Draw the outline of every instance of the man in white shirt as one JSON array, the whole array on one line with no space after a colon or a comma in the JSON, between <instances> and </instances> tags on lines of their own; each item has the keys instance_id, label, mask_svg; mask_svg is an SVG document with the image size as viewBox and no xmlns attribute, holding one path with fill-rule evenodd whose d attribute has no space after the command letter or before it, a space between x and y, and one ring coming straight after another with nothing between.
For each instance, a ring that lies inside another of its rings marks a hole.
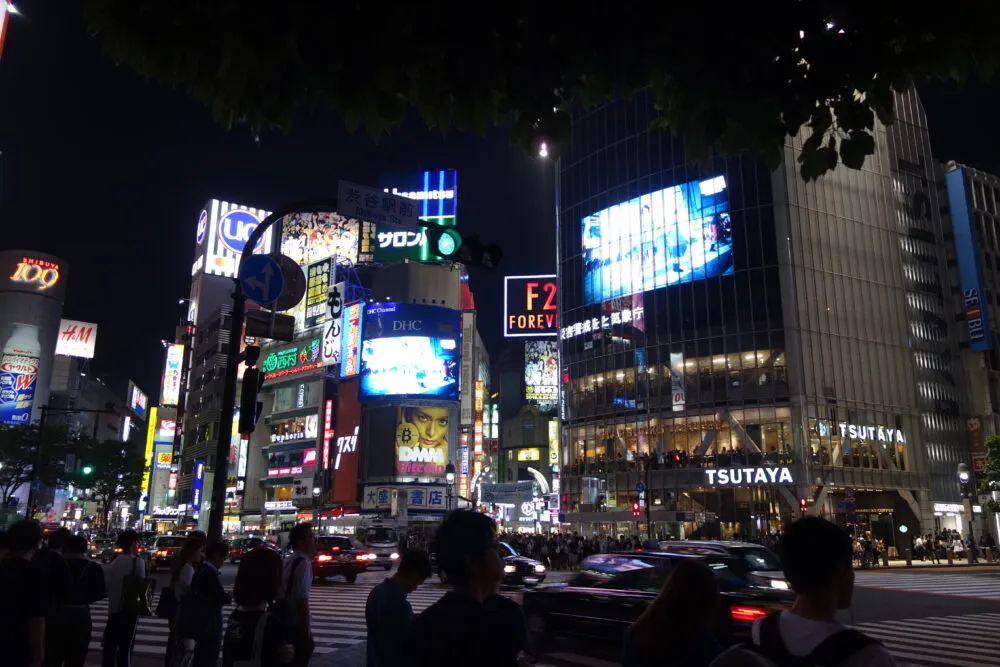
<instances>
[{"instance_id":1,"label":"man in white shirt","mask_svg":"<svg viewBox=\"0 0 1000 667\"><path fill-rule=\"evenodd\" d=\"M116 546L121 551L112 563L105 568L104 576L108 601L108 617L103 639L102 667L129 667L133 648L138 618L135 609L123 609L122 598L126 577L135 577L142 580L146 579L146 568L144 559L136 557L138 550L138 537L135 531L127 530L119 535Z\"/></svg>"},{"instance_id":2,"label":"man in white shirt","mask_svg":"<svg viewBox=\"0 0 1000 667\"><path fill-rule=\"evenodd\" d=\"M783 571L797 597L790 611L777 613L756 622L753 628L753 640L763 653L776 661L787 655L805 659L806 664L835 664L841 667L895 667L894 659L882 645L858 631L850 629L835 620L836 611L850 607L854 588L853 552L851 539L844 530L824 519L816 517L806 517L792 522L778 545Z\"/></svg>"},{"instance_id":3,"label":"man in white shirt","mask_svg":"<svg viewBox=\"0 0 1000 667\"><path fill-rule=\"evenodd\" d=\"M292 667L307 667L314 648L310 624L309 598L313 578L311 560L316 551L317 541L310 523L302 523L293 527L289 533L288 543L294 554L283 563L283 592L288 616L285 620L288 627L289 638L294 648Z\"/></svg>"}]
</instances>

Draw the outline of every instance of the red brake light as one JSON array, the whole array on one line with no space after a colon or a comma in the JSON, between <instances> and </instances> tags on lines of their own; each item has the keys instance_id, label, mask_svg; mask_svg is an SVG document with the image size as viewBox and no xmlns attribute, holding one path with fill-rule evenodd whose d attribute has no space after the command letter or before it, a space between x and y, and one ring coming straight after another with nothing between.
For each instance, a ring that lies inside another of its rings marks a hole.
<instances>
[{"instance_id":1,"label":"red brake light","mask_svg":"<svg viewBox=\"0 0 1000 667\"><path fill-rule=\"evenodd\" d=\"M769 611L766 609L755 607L750 607L740 606L740 607L730 607L730 616L734 621L751 622L768 615Z\"/></svg>"},{"instance_id":2,"label":"red brake light","mask_svg":"<svg viewBox=\"0 0 1000 667\"><path fill-rule=\"evenodd\" d=\"M340 549L340 547L338 546L333 546L332 549L332 551L339 551Z\"/></svg>"},{"instance_id":3,"label":"red brake light","mask_svg":"<svg viewBox=\"0 0 1000 667\"><path fill-rule=\"evenodd\" d=\"M367 559L367 554L360 554L355 556L356 560L362 561L366 561L368 558Z\"/></svg>"},{"instance_id":4,"label":"red brake light","mask_svg":"<svg viewBox=\"0 0 1000 667\"><path fill-rule=\"evenodd\" d=\"M317 560L320 562L326 562L332 560L332 556L325 554L323 554L318 556Z\"/></svg>"}]
</instances>

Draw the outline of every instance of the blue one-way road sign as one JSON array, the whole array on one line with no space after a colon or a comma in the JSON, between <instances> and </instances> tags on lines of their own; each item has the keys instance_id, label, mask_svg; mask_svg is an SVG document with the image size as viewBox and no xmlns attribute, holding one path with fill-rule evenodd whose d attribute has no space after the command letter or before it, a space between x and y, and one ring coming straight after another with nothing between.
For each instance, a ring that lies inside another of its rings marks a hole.
<instances>
[{"instance_id":1,"label":"blue one-way road sign","mask_svg":"<svg viewBox=\"0 0 1000 667\"><path fill-rule=\"evenodd\" d=\"M284 279L279 264L271 257L267 255L252 255L245 260L240 267L239 278L242 287L249 300L261 305L273 304L281 294L284 284Z\"/></svg>"}]
</instances>

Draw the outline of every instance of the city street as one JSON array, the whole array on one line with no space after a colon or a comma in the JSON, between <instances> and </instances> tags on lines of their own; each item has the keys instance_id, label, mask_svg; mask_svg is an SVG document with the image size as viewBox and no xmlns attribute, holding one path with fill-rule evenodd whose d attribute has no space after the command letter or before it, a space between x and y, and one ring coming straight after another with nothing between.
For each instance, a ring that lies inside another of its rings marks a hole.
<instances>
[{"instance_id":1,"label":"city street","mask_svg":"<svg viewBox=\"0 0 1000 667\"><path fill-rule=\"evenodd\" d=\"M995 632L1000 623L1000 570L986 568L973 571L859 571L853 609L843 613L841 621L854 625L884 643L903 665L967 667L974 665L1000 666L1000 639ZM361 649L365 636L364 607L368 591L387 574L372 571L361 576L353 586L339 580L313 588L314 635L317 647L313 665L363 666ZM167 636L166 620L143 617L137 633L133 664L137 667L162 667ZM559 643L541 659L541 664L562 667L611 667L618 664L615 654L604 649ZM419 612L443 595L447 589L433 580L409 596L415 612ZM94 606L94 633L88 665L100 664L100 637L106 621L106 600ZM224 586L231 587L237 566L225 565L222 575ZM564 581L570 574L560 572L552 573L551 581ZM168 575L157 573L158 591Z\"/></svg>"}]
</instances>

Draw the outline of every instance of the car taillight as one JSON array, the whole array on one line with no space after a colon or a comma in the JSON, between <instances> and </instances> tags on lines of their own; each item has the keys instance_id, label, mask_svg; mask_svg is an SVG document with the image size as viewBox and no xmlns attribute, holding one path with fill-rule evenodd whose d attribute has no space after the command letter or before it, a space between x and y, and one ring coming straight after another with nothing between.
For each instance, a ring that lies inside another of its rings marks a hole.
<instances>
[{"instance_id":1,"label":"car taillight","mask_svg":"<svg viewBox=\"0 0 1000 667\"><path fill-rule=\"evenodd\" d=\"M122 548L119 547L115 547L114 549L114 553L118 554L122 553Z\"/></svg>"},{"instance_id":2,"label":"car taillight","mask_svg":"<svg viewBox=\"0 0 1000 667\"><path fill-rule=\"evenodd\" d=\"M730 615L733 620L744 622L753 622L769 614L769 610L757 607L741 606L730 608Z\"/></svg>"},{"instance_id":3,"label":"car taillight","mask_svg":"<svg viewBox=\"0 0 1000 667\"><path fill-rule=\"evenodd\" d=\"M165 550L157 550L156 555L160 557L164 557L168 555L168 552Z\"/></svg>"},{"instance_id":4,"label":"car taillight","mask_svg":"<svg viewBox=\"0 0 1000 667\"><path fill-rule=\"evenodd\" d=\"M332 556L325 554L323 554L318 556L317 560L320 562L326 562L332 560Z\"/></svg>"},{"instance_id":5,"label":"car taillight","mask_svg":"<svg viewBox=\"0 0 1000 667\"><path fill-rule=\"evenodd\" d=\"M333 548L332 546L332 551L339 551L340 549L340 547L338 546L334 546Z\"/></svg>"},{"instance_id":6,"label":"car taillight","mask_svg":"<svg viewBox=\"0 0 1000 667\"><path fill-rule=\"evenodd\" d=\"M355 556L356 560L361 561L367 561L368 559L368 554L360 554Z\"/></svg>"}]
</instances>

